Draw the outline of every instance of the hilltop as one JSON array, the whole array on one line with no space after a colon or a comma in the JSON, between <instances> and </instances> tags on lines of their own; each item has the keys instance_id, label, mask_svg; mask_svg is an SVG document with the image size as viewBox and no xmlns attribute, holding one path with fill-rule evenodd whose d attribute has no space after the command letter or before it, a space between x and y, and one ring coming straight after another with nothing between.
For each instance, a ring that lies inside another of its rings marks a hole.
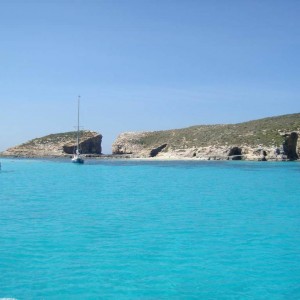
<instances>
[{"instance_id":1,"label":"hilltop","mask_svg":"<svg viewBox=\"0 0 300 300\"><path fill-rule=\"evenodd\" d=\"M74 153L74 148L76 144L77 132L73 130L72 132L68 132L52 134L46 136L33 139L27 142L17 146L10 148L5 151L0 154L6 156L31 157L36 157L59 156L66 156ZM80 148L83 154L101 154L101 149L102 135L98 133L93 131L86 130L84 131L80 131Z\"/></svg>"},{"instance_id":2,"label":"hilltop","mask_svg":"<svg viewBox=\"0 0 300 300\"><path fill-rule=\"evenodd\" d=\"M133 133L135 132L121 133L114 143L112 150L113 154L131 154L137 157L151 157L156 156L173 158L180 157L193 157L205 159L224 159L231 155L242 155L247 159L255 159L261 157L261 151L265 151L267 155L263 156L272 156L277 148L283 154L288 155L289 149L295 147L295 152L299 152L299 148L297 144L297 139L300 132L300 113L296 114L292 114L266 118L235 124L201 125L186 128L161 131ZM296 134L291 137L292 131Z\"/></svg>"}]
</instances>

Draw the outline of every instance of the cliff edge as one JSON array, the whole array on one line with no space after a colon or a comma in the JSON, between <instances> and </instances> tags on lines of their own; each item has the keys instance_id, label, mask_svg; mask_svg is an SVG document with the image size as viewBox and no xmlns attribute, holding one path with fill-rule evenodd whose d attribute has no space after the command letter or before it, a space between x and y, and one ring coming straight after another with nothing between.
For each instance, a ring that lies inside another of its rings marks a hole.
<instances>
[{"instance_id":1,"label":"cliff edge","mask_svg":"<svg viewBox=\"0 0 300 300\"><path fill-rule=\"evenodd\" d=\"M31 157L36 157L59 156L57 157L65 156L73 154L76 145L77 131L71 131L73 132L68 132L53 134L31 140L27 142L17 146L10 148L5 151L0 154L6 156ZM101 154L102 150L101 145L102 139L102 135L96 132L92 131L84 130L86 131L80 131L80 145L81 153L86 154Z\"/></svg>"}]
</instances>

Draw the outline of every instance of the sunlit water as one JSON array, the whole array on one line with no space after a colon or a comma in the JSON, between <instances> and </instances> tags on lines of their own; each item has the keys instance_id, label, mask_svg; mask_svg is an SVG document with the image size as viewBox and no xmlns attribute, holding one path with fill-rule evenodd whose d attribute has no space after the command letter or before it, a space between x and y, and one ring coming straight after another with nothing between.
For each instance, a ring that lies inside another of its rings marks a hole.
<instances>
[{"instance_id":1,"label":"sunlit water","mask_svg":"<svg viewBox=\"0 0 300 300\"><path fill-rule=\"evenodd\" d=\"M167 162L89 161L84 165L76 165L66 161L44 161L1 159L0 188L0 298L33 299L300 299L300 163L244 162Z\"/></svg>"}]
</instances>

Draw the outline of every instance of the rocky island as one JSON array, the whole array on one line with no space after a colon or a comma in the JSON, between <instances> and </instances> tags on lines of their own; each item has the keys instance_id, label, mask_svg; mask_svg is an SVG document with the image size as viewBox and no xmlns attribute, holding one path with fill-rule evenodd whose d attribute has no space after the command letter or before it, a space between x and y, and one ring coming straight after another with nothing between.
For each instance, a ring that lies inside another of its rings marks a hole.
<instances>
[{"instance_id":1,"label":"rocky island","mask_svg":"<svg viewBox=\"0 0 300 300\"><path fill-rule=\"evenodd\" d=\"M298 138L300 131L300 113L267 118L236 124L204 125L194 126L181 129L147 132L129 132L120 134L112 146L112 153L120 155L130 155L137 158L155 157L163 159L183 159L190 158L208 160L242 159L249 160L295 160L299 158L300 152L300 146L298 142Z\"/></svg>"},{"instance_id":2,"label":"rocky island","mask_svg":"<svg viewBox=\"0 0 300 300\"><path fill-rule=\"evenodd\" d=\"M68 132L53 134L31 140L27 142L17 146L10 148L0 154L3 156L30 157L61 157L73 155L76 144L77 132L72 130L72 132ZM82 153L88 155L100 155L102 152L101 144L102 140L102 134L93 131L85 130L80 132L80 148Z\"/></svg>"},{"instance_id":3,"label":"rocky island","mask_svg":"<svg viewBox=\"0 0 300 300\"><path fill-rule=\"evenodd\" d=\"M118 158L147 158L170 159L227 160L297 160L300 156L300 143L298 139L300 132L300 113L267 118L235 124L199 125L186 128L147 132L129 132L121 133L112 145L112 155L102 155L102 134L92 131L80 131L80 147L83 154L87 157ZM31 140L22 144L8 149L0 154L2 156L29 157L65 157L73 154L76 143L77 131L53 134Z\"/></svg>"}]
</instances>

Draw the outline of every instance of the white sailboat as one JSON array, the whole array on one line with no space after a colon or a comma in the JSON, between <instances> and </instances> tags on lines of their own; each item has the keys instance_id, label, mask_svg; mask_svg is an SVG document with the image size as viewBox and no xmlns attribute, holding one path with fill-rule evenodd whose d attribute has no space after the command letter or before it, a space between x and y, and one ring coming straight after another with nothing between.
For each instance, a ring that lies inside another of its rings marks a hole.
<instances>
[{"instance_id":1,"label":"white sailboat","mask_svg":"<svg viewBox=\"0 0 300 300\"><path fill-rule=\"evenodd\" d=\"M77 134L77 143L76 147L75 152L73 155L72 160L73 163L83 164L84 163L84 159L82 157L80 153L79 142L80 144L79 137L79 133L80 135L79 128L79 117L80 101L80 95L78 98L78 111Z\"/></svg>"}]
</instances>

